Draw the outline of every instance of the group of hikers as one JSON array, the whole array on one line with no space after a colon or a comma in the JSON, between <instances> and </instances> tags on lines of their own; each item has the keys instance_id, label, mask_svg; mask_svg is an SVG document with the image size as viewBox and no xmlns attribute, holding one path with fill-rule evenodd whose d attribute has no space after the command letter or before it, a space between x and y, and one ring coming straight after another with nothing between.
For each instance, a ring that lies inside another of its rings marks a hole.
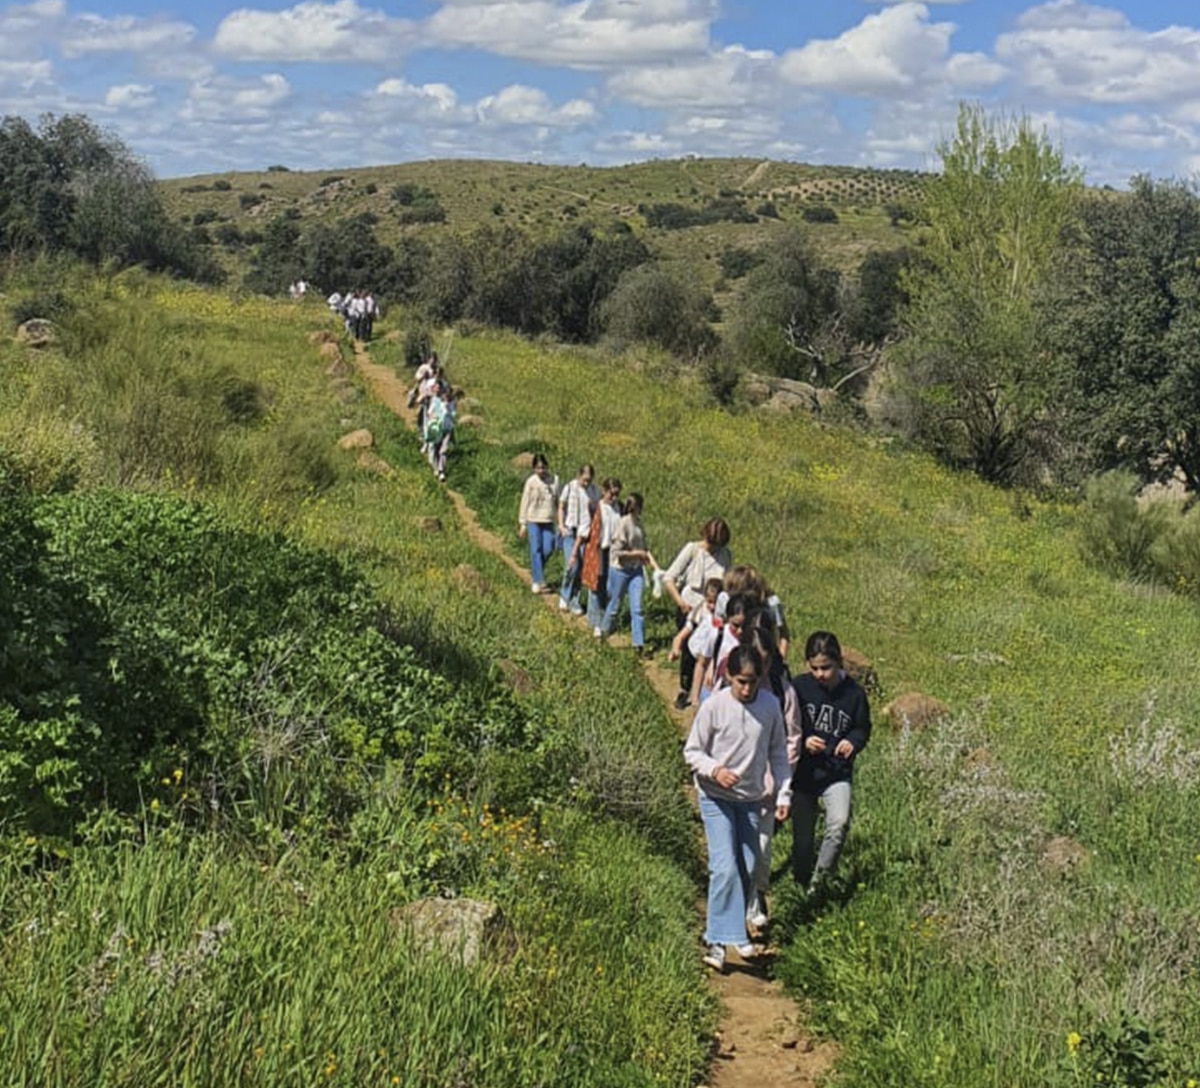
<instances>
[{"instance_id":1,"label":"group of hikers","mask_svg":"<svg viewBox=\"0 0 1200 1088\"><path fill-rule=\"evenodd\" d=\"M381 311L372 293L360 288L345 293L334 291L326 300L330 311L342 318L345 330L352 337L365 343L370 342L374 324Z\"/></svg>"},{"instance_id":2,"label":"group of hikers","mask_svg":"<svg viewBox=\"0 0 1200 1088\"><path fill-rule=\"evenodd\" d=\"M746 960L762 953L754 939L766 928L772 838L777 822L792 821L791 875L805 894L815 894L834 874L849 827L854 762L872 734L869 706L864 690L847 672L838 638L829 631L814 631L803 646L806 670L793 678L787 664L790 637L782 605L759 570L732 562L729 526L722 517L710 518L664 569L654 559L642 527L643 497L635 492L622 499L622 482L611 476L596 484L593 466L585 463L565 486L550 471L546 456L536 453L521 495L517 531L528 541L533 593L547 593L546 564L557 549L563 554L564 572L558 590L558 609L584 617L597 640L610 636L623 601L628 598L632 644L638 659L648 656L642 603L648 570L655 596L668 595L674 605L677 632L668 657L680 661L676 709L696 707L682 755L694 776L707 843L709 874L704 963L722 971L729 946ZM818 809L823 810L824 831L818 848L815 839Z\"/></svg>"}]
</instances>

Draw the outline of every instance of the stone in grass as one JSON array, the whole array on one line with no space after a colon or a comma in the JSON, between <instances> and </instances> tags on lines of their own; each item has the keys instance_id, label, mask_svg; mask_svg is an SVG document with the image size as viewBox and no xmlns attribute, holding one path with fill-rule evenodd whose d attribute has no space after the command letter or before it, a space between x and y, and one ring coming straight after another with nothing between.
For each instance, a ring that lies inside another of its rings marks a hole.
<instances>
[{"instance_id":1,"label":"stone in grass","mask_svg":"<svg viewBox=\"0 0 1200 1088\"><path fill-rule=\"evenodd\" d=\"M843 647L843 666L846 672L869 694L879 694L882 690L878 675L872 663L864 654L850 647Z\"/></svg>"},{"instance_id":2,"label":"stone in grass","mask_svg":"<svg viewBox=\"0 0 1200 1088\"><path fill-rule=\"evenodd\" d=\"M532 470L534 454L531 452L524 452L512 458L510 463L517 469Z\"/></svg>"},{"instance_id":3,"label":"stone in grass","mask_svg":"<svg viewBox=\"0 0 1200 1088\"><path fill-rule=\"evenodd\" d=\"M898 696L884 707L882 711L883 716L894 729L922 730L940 721L949 715L950 711L948 706L935 698L916 692L908 692Z\"/></svg>"},{"instance_id":4,"label":"stone in grass","mask_svg":"<svg viewBox=\"0 0 1200 1088\"><path fill-rule=\"evenodd\" d=\"M528 671L511 660L502 658L496 661L496 667L505 683L513 693L519 696L529 695L535 690L537 685L532 676Z\"/></svg>"},{"instance_id":5,"label":"stone in grass","mask_svg":"<svg viewBox=\"0 0 1200 1088\"><path fill-rule=\"evenodd\" d=\"M1055 873L1063 875L1077 871L1085 867L1090 854L1079 842L1068 836L1057 836L1048 840L1043 846L1040 857L1043 867Z\"/></svg>"},{"instance_id":6,"label":"stone in grass","mask_svg":"<svg viewBox=\"0 0 1200 1088\"><path fill-rule=\"evenodd\" d=\"M483 597L488 595L490 591L489 583L477 569L467 564L461 564L454 569L452 573L453 582L460 591Z\"/></svg>"},{"instance_id":7,"label":"stone in grass","mask_svg":"<svg viewBox=\"0 0 1200 1088\"><path fill-rule=\"evenodd\" d=\"M371 431L366 429L360 429L351 432L338 440L338 448L345 451L370 449L373 445L373 436Z\"/></svg>"},{"instance_id":8,"label":"stone in grass","mask_svg":"<svg viewBox=\"0 0 1200 1088\"><path fill-rule=\"evenodd\" d=\"M443 531L443 524L440 518L434 517L422 517L417 520L417 527L421 532L430 533L439 533Z\"/></svg>"},{"instance_id":9,"label":"stone in grass","mask_svg":"<svg viewBox=\"0 0 1200 1088\"><path fill-rule=\"evenodd\" d=\"M431 898L416 901L391 911L390 920L394 931L407 937L418 950L431 954L450 957L464 966L473 966L486 956L494 959L507 960L515 951L515 937L498 906L489 902L464 898L451 899Z\"/></svg>"},{"instance_id":10,"label":"stone in grass","mask_svg":"<svg viewBox=\"0 0 1200 1088\"><path fill-rule=\"evenodd\" d=\"M480 417L476 415L463 415L458 418L457 426L468 429L478 429L484 425L484 420Z\"/></svg>"},{"instance_id":11,"label":"stone in grass","mask_svg":"<svg viewBox=\"0 0 1200 1088\"><path fill-rule=\"evenodd\" d=\"M336 343L337 338L335 334L329 330L316 330L310 333L308 338L310 343L317 344L325 344Z\"/></svg>"},{"instance_id":12,"label":"stone in grass","mask_svg":"<svg viewBox=\"0 0 1200 1088\"><path fill-rule=\"evenodd\" d=\"M33 348L44 348L54 344L57 339L53 324L49 320L40 318L33 318L19 325L15 333L17 341Z\"/></svg>"},{"instance_id":13,"label":"stone in grass","mask_svg":"<svg viewBox=\"0 0 1200 1088\"><path fill-rule=\"evenodd\" d=\"M381 477L389 478L394 475L394 469L385 459L370 450L362 450L356 462L358 468Z\"/></svg>"}]
</instances>

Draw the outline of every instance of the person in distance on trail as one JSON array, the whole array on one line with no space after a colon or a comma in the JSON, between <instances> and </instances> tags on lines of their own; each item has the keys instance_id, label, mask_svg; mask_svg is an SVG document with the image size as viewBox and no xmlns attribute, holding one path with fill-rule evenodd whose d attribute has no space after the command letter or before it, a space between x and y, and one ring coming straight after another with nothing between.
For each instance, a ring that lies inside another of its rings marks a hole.
<instances>
[{"instance_id":1,"label":"person in distance on trail","mask_svg":"<svg viewBox=\"0 0 1200 1088\"><path fill-rule=\"evenodd\" d=\"M430 464L439 481L446 481L446 460L453 437L456 415L454 392L448 387L444 387L435 392L428 402L425 418L423 437L424 444Z\"/></svg>"},{"instance_id":2,"label":"person in distance on trail","mask_svg":"<svg viewBox=\"0 0 1200 1088\"><path fill-rule=\"evenodd\" d=\"M698 701L701 705L710 696L726 686L727 661L732 651L741 643L742 633L755 611L755 601L751 597L738 594L727 599L721 624L711 645L709 656L697 665L703 666L699 686Z\"/></svg>"},{"instance_id":3,"label":"person in distance on trail","mask_svg":"<svg viewBox=\"0 0 1200 1088\"><path fill-rule=\"evenodd\" d=\"M746 923L747 905L752 894L760 825L760 805L769 788L768 775L779 796L773 817L782 821L788 818L791 774L783 713L778 699L763 683L767 664L754 647L744 643L732 651L729 660L730 685L698 708L684 747L685 761L694 774L707 844L709 877L705 934L705 964L720 972L724 966L727 946L733 945L743 958L751 958L759 951L749 940Z\"/></svg>"},{"instance_id":4,"label":"person in distance on trail","mask_svg":"<svg viewBox=\"0 0 1200 1088\"><path fill-rule=\"evenodd\" d=\"M547 460L544 454L539 453L533 456L531 473L524 485L518 515L519 536L529 541L533 593L541 593L545 588L545 563L553 553L555 544L556 514L559 485L557 477L550 474Z\"/></svg>"},{"instance_id":5,"label":"person in distance on trail","mask_svg":"<svg viewBox=\"0 0 1200 1088\"><path fill-rule=\"evenodd\" d=\"M796 767L793 779L793 874L798 884L812 893L835 872L850 824L853 768L856 758L870 740L871 726L868 698L856 681L845 672L841 647L834 633L819 630L810 635L804 648L808 671L794 679L796 720L788 723ZM814 861L814 838L818 801L824 809L825 833Z\"/></svg>"},{"instance_id":6,"label":"person in distance on trail","mask_svg":"<svg viewBox=\"0 0 1200 1088\"><path fill-rule=\"evenodd\" d=\"M643 500L640 494L632 493L622 506L622 516L613 534L610 547L609 599L600 626L601 638L610 634L623 598L628 594L631 619L631 641L638 659L646 657L642 603L646 581L645 566L658 567L648 547L641 523Z\"/></svg>"},{"instance_id":7,"label":"person in distance on trail","mask_svg":"<svg viewBox=\"0 0 1200 1088\"><path fill-rule=\"evenodd\" d=\"M379 307L371 291L366 291L363 295L359 339L369 343L372 338L374 323L379 315Z\"/></svg>"},{"instance_id":8,"label":"person in distance on trail","mask_svg":"<svg viewBox=\"0 0 1200 1088\"><path fill-rule=\"evenodd\" d=\"M577 476L564 487L559 499L557 513L558 527L566 568L560 591L559 610L569 610L576 615L583 615L584 611L579 601L583 546L592 517L600 499L599 489L593 483L594 467L585 463L579 468Z\"/></svg>"},{"instance_id":9,"label":"person in distance on trail","mask_svg":"<svg viewBox=\"0 0 1200 1088\"><path fill-rule=\"evenodd\" d=\"M581 583L588 588L586 623L596 637L601 635L600 625L607 605L611 541L621 517L620 498L622 487L621 481L613 476L602 481L600 500L586 529L581 531L583 558L581 566Z\"/></svg>"},{"instance_id":10,"label":"person in distance on trail","mask_svg":"<svg viewBox=\"0 0 1200 1088\"><path fill-rule=\"evenodd\" d=\"M723 518L713 517L703 524L700 540L686 543L664 573L663 587L676 605L676 628L682 628L691 614L703 601L705 585L710 578L723 578L732 561L728 546L730 537L729 527ZM682 710L689 704L696 664L694 656L685 644L680 657L679 691L675 703L676 708Z\"/></svg>"}]
</instances>

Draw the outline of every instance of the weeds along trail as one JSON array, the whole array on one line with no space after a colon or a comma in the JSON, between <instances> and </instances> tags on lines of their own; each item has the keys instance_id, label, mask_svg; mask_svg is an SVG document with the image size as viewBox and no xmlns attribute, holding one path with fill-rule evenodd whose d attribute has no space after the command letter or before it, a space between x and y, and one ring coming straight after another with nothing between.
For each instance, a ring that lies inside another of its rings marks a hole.
<instances>
[{"instance_id":1,"label":"weeds along trail","mask_svg":"<svg viewBox=\"0 0 1200 1088\"><path fill-rule=\"evenodd\" d=\"M730 962L724 974L710 975L710 983L721 1004L724 1014L713 1043L713 1061L707 1083L713 1088L758 1088L763 1084L801 1087L818 1085L832 1068L836 1050L828 1043L817 1043L800 1028L797 1006L784 992L781 984L770 979L765 966ZM415 431L416 412L407 405L408 386L388 367L373 363L366 347L354 341L354 362L372 396ZM501 560L527 586L531 581L529 572L510 556L501 537L480 525L479 518L460 493L443 485L472 544ZM643 674L683 733L690 717L673 706L676 689L674 669L665 669L655 660L643 662ZM557 609L557 594L544 594L542 598L548 608ZM562 612L562 620L580 625L584 621Z\"/></svg>"}]
</instances>

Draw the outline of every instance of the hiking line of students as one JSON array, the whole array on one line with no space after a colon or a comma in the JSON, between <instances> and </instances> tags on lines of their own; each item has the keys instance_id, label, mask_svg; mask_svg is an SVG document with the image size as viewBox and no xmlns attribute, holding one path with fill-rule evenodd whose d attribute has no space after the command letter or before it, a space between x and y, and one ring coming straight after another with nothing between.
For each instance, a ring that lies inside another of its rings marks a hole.
<instances>
[{"instance_id":1,"label":"hiking line of students","mask_svg":"<svg viewBox=\"0 0 1200 1088\"><path fill-rule=\"evenodd\" d=\"M529 544L533 593L547 592L546 562L560 549L566 566L558 592L558 609L584 616L597 639L610 635L623 598L629 599L632 644L637 658L646 657L642 604L647 568L651 569L656 597L665 592L675 604L677 630L668 659L680 661L677 709L697 705L683 752L697 789L708 850L709 877L703 962L723 971L729 946L746 960L763 952L755 940L767 928L772 838L778 822L792 822L791 874L805 895L815 895L834 876L850 826L854 760L871 739L871 719L867 695L845 669L842 648L832 631L813 631L803 647L806 670L793 678L786 663L790 638L783 607L763 576L753 566L732 564L729 524L717 516L703 523L699 539L686 543L665 570L654 560L641 525L644 498L635 492L621 502L622 483L612 476L595 485L593 465L586 464L562 487L541 453L534 455L518 508L518 532ZM825 824L819 845L815 840L819 809Z\"/></svg>"},{"instance_id":2,"label":"hiking line of students","mask_svg":"<svg viewBox=\"0 0 1200 1088\"><path fill-rule=\"evenodd\" d=\"M371 340L374 324L380 315L381 311L373 295L367 290L361 288L343 293L335 291L326 299L329 310L342 318L345 331L354 339L367 343Z\"/></svg>"}]
</instances>

